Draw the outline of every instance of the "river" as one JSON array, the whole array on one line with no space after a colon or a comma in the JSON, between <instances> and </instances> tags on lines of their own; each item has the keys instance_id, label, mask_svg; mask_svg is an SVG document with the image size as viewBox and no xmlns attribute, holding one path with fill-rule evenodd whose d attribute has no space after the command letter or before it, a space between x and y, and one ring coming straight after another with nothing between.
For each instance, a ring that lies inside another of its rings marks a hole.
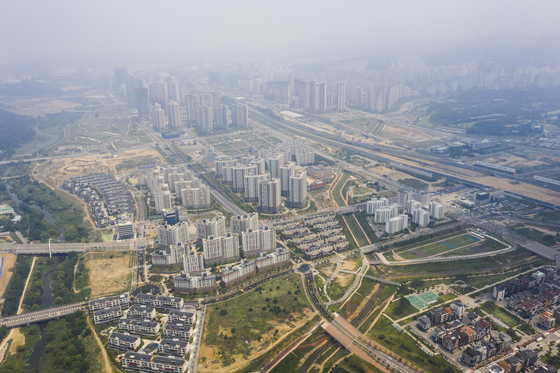
<instances>
[{"instance_id":1,"label":"river","mask_svg":"<svg viewBox=\"0 0 560 373\"><path fill-rule=\"evenodd\" d=\"M38 372L39 363L45 349L47 333L46 329L49 321L45 321L38 324L40 329L41 340L37 341L33 348L33 351L26 363L27 365L25 369L28 370L33 370ZM46 309L51 307L54 301L54 298L52 294L52 290L50 286L51 282L50 278L54 271L49 272L45 278L42 289L43 293L41 296L41 303L40 308L41 310ZM60 261L55 268L59 266L61 263Z\"/></svg>"},{"instance_id":2,"label":"river","mask_svg":"<svg viewBox=\"0 0 560 373\"><path fill-rule=\"evenodd\" d=\"M49 138L37 144L35 148L25 153L24 155L30 155L35 153L42 149L46 148L52 145L58 140L58 136L54 135L55 134L46 133L38 129L39 125L36 125L35 130L38 136L41 136Z\"/></svg>"},{"instance_id":3,"label":"river","mask_svg":"<svg viewBox=\"0 0 560 373\"><path fill-rule=\"evenodd\" d=\"M34 204L28 206L41 210L44 214L44 218L50 223L56 225L56 218L48 211L41 208L40 206ZM12 191L12 186L8 183L5 181L8 191L12 199L13 200L19 204L19 203L24 202L23 201L19 199L16 193ZM61 235L59 239L59 242L65 242L65 232L62 226L57 227L59 228Z\"/></svg>"}]
</instances>

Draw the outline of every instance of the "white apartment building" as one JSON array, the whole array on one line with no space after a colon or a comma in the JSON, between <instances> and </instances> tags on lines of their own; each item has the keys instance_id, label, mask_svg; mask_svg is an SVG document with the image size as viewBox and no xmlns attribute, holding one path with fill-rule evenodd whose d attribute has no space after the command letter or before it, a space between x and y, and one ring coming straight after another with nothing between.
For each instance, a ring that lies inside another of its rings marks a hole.
<instances>
[{"instance_id":1,"label":"white apartment building","mask_svg":"<svg viewBox=\"0 0 560 373\"><path fill-rule=\"evenodd\" d=\"M397 193L397 204L398 204L402 206L406 206L406 205L409 200L410 193L408 190L404 189L399 189Z\"/></svg>"},{"instance_id":2,"label":"white apartment building","mask_svg":"<svg viewBox=\"0 0 560 373\"><path fill-rule=\"evenodd\" d=\"M118 330L122 332L128 332L134 334L146 335L155 336L159 331L161 325L157 322L146 321L124 318L120 318L118 325Z\"/></svg>"},{"instance_id":3,"label":"white apartment building","mask_svg":"<svg viewBox=\"0 0 560 373\"><path fill-rule=\"evenodd\" d=\"M280 169L285 163L285 159L284 154L280 153L273 156L271 156L266 159L267 161L268 167L268 171L270 174L272 179L279 179L281 176Z\"/></svg>"},{"instance_id":4,"label":"white apartment building","mask_svg":"<svg viewBox=\"0 0 560 373\"><path fill-rule=\"evenodd\" d=\"M181 118L179 109L179 105L176 101L172 101L168 103L167 103L168 125L169 129L174 130L180 129L182 126L181 122Z\"/></svg>"},{"instance_id":5,"label":"white apartment building","mask_svg":"<svg viewBox=\"0 0 560 373\"><path fill-rule=\"evenodd\" d=\"M373 198L369 201L367 201L366 210L368 215L373 215L377 209L378 209L389 206L389 201L387 198L383 197L383 198L376 199L378 198Z\"/></svg>"},{"instance_id":6,"label":"white apartment building","mask_svg":"<svg viewBox=\"0 0 560 373\"><path fill-rule=\"evenodd\" d=\"M275 178L268 180L261 180L259 183L259 211L265 213L270 213L275 214L279 212L281 207L281 190L280 179Z\"/></svg>"},{"instance_id":7,"label":"white apartment building","mask_svg":"<svg viewBox=\"0 0 560 373\"><path fill-rule=\"evenodd\" d=\"M141 304L159 309L181 309L185 301L181 298L167 296L147 294L138 294L136 297L136 303Z\"/></svg>"},{"instance_id":8,"label":"white apartment building","mask_svg":"<svg viewBox=\"0 0 560 373\"><path fill-rule=\"evenodd\" d=\"M225 235L225 219L223 216L219 216L212 219L204 219L196 221L197 239L199 240L206 239L211 236L218 237Z\"/></svg>"},{"instance_id":9,"label":"white apartment building","mask_svg":"<svg viewBox=\"0 0 560 373\"><path fill-rule=\"evenodd\" d=\"M222 182L224 184L233 184L233 169L237 166L235 165L227 165L223 167Z\"/></svg>"},{"instance_id":10,"label":"white apartment building","mask_svg":"<svg viewBox=\"0 0 560 373\"><path fill-rule=\"evenodd\" d=\"M197 276L201 274L204 270L204 258L202 253L198 253L191 249L185 253L182 258L183 262L183 266L184 272L187 276Z\"/></svg>"},{"instance_id":11,"label":"white apartment building","mask_svg":"<svg viewBox=\"0 0 560 373\"><path fill-rule=\"evenodd\" d=\"M204 256L205 264L222 263L226 262L232 259L239 259L240 256L239 251L239 237L237 234L228 232L226 235L214 238L212 235L207 239L202 239L203 250Z\"/></svg>"},{"instance_id":12,"label":"white apartment building","mask_svg":"<svg viewBox=\"0 0 560 373\"><path fill-rule=\"evenodd\" d=\"M256 267L259 272L284 265L290 263L290 251L284 248L280 248L269 254L262 252L256 260Z\"/></svg>"},{"instance_id":13,"label":"white apartment building","mask_svg":"<svg viewBox=\"0 0 560 373\"><path fill-rule=\"evenodd\" d=\"M429 212L420 208L416 208L418 209L413 210L412 214L413 216L413 222L417 224L418 224L419 227L424 227L428 226L429 222Z\"/></svg>"},{"instance_id":14,"label":"white apartment building","mask_svg":"<svg viewBox=\"0 0 560 373\"><path fill-rule=\"evenodd\" d=\"M108 308L100 310L94 311L93 314L94 323L97 325L98 324L106 323L118 319L122 316L122 312L121 307L111 307L113 308Z\"/></svg>"},{"instance_id":15,"label":"white apartment building","mask_svg":"<svg viewBox=\"0 0 560 373\"><path fill-rule=\"evenodd\" d=\"M162 339L158 347L158 354L163 354L168 355L185 357L188 351L189 347L189 343L185 341L181 341L176 338L172 339Z\"/></svg>"},{"instance_id":16,"label":"white apartment building","mask_svg":"<svg viewBox=\"0 0 560 373\"><path fill-rule=\"evenodd\" d=\"M142 371L159 372L182 373L186 371L188 362L187 360L164 357L138 353L133 351L127 351L122 359L122 368Z\"/></svg>"},{"instance_id":17,"label":"white apartment building","mask_svg":"<svg viewBox=\"0 0 560 373\"><path fill-rule=\"evenodd\" d=\"M170 246L178 246L182 244L189 244L188 222L184 221L185 222L180 222L174 225L166 225L158 227L158 242L160 248L167 248Z\"/></svg>"},{"instance_id":18,"label":"white apartment building","mask_svg":"<svg viewBox=\"0 0 560 373\"><path fill-rule=\"evenodd\" d=\"M429 212L431 217L437 220L442 219L444 216L445 211L444 210L444 205L434 201L429 204Z\"/></svg>"},{"instance_id":19,"label":"white apartment building","mask_svg":"<svg viewBox=\"0 0 560 373\"><path fill-rule=\"evenodd\" d=\"M199 276L190 276L183 274L179 276L174 276L174 287L176 292L181 293L190 294L199 293L203 293L211 291L215 292L217 288L216 277L215 275L208 275L207 273L203 273Z\"/></svg>"},{"instance_id":20,"label":"white apartment building","mask_svg":"<svg viewBox=\"0 0 560 373\"><path fill-rule=\"evenodd\" d=\"M210 188L202 185L197 188L189 188L180 190L182 204L186 207L193 209L203 208L207 208L211 206L211 198Z\"/></svg>"},{"instance_id":21,"label":"white apartment building","mask_svg":"<svg viewBox=\"0 0 560 373\"><path fill-rule=\"evenodd\" d=\"M298 175L290 176L289 180L290 190L289 202L291 207L300 208L304 208L307 200L307 172L303 171Z\"/></svg>"},{"instance_id":22,"label":"white apartment building","mask_svg":"<svg viewBox=\"0 0 560 373\"><path fill-rule=\"evenodd\" d=\"M376 209L374 213L374 222L377 223L385 223L390 219L398 215L398 207L395 205L391 205L389 206L388 206Z\"/></svg>"},{"instance_id":23,"label":"white apartment building","mask_svg":"<svg viewBox=\"0 0 560 373\"><path fill-rule=\"evenodd\" d=\"M167 321L169 323L180 323L186 325L191 325L195 323L196 319L196 317L194 313L177 310L173 310L169 312L169 313Z\"/></svg>"},{"instance_id":24,"label":"white apartment building","mask_svg":"<svg viewBox=\"0 0 560 373\"><path fill-rule=\"evenodd\" d=\"M152 254L152 265L155 267L173 267L181 264L183 256L187 253L188 247L181 244L176 246L172 245L166 248L161 250L157 253Z\"/></svg>"},{"instance_id":25,"label":"white apartment building","mask_svg":"<svg viewBox=\"0 0 560 373\"><path fill-rule=\"evenodd\" d=\"M121 306L122 307L128 306L130 303L130 296L128 292L121 295L101 298L94 300L89 301L89 311L91 312L102 309Z\"/></svg>"},{"instance_id":26,"label":"white apartment building","mask_svg":"<svg viewBox=\"0 0 560 373\"><path fill-rule=\"evenodd\" d=\"M430 201L431 193L427 191L414 191L411 196L412 199L421 203L424 207L428 207L428 205Z\"/></svg>"},{"instance_id":27,"label":"white apartment building","mask_svg":"<svg viewBox=\"0 0 560 373\"><path fill-rule=\"evenodd\" d=\"M423 208L422 207L422 203L414 200L408 200L406 204L406 212L410 214L412 214L414 210Z\"/></svg>"},{"instance_id":28,"label":"white apartment building","mask_svg":"<svg viewBox=\"0 0 560 373\"><path fill-rule=\"evenodd\" d=\"M245 258L255 255L257 255L262 252L270 252L276 248L276 230L267 226L263 226L262 229L254 230L250 229L246 232L242 232L242 247Z\"/></svg>"},{"instance_id":29,"label":"white apartment building","mask_svg":"<svg viewBox=\"0 0 560 373\"><path fill-rule=\"evenodd\" d=\"M289 162L284 165L285 166L280 167L281 192L282 197L283 196L289 196L290 192L290 177L296 175L295 166L296 166L295 162Z\"/></svg>"},{"instance_id":30,"label":"white apartment building","mask_svg":"<svg viewBox=\"0 0 560 373\"><path fill-rule=\"evenodd\" d=\"M130 335L131 334L125 333L114 332L109 336L108 347L115 349L126 350L134 350L140 346L141 340L139 337Z\"/></svg>"},{"instance_id":31,"label":"white apartment building","mask_svg":"<svg viewBox=\"0 0 560 373\"><path fill-rule=\"evenodd\" d=\"M389 219L386 223L386 230L385 228L386 233L391 234L401 231L408 227L408 215L404 214L402 214L395 217Z\"/></svg>"},{"instance_id":32,"label":"white apartment building","mask_svg":"<svg viewBox=\"0 0 560 373\"><path fill-rule=\"evenodd\" d=\"M167 323L163 330L164 337L173 338L177 338L187 340L189 340L190 334L191 326L178 323L178 324Z\"/></svg>"},{"instance_id":33,"label":"white apartment building","mask_svg":"<svg viewBox=\"0 0 560 373\"><path fill-rule=\"evenodd\" d=\"M153 196L157 214L161 214L163 210L168 210L172 208L173 204L173 197L170 191L163 191L165 192L158 193Z\"/></svg>"},{"instance_id":34,"label":"white apartment building","mask_svg":"<svg viewBox=\"0 0 560 373\"><path fill-rule=\"evenodd\" d=\"M232 187L234 192L240 192L244 191L245 176L250 175L257 175L257 166L238 166L233 168L233 174Z\"/></svg>"},{"instance_id":35,"label":"white apartment building","mask_svg":"<svg viewBox=\"0 0 560 373\"><path fill-rule=\"evenodd\" d=\"M157 317L156 309L152 307L148 307L144 305L134 305L129 308L127 315L127 318L132 319L132 318L136 319L145 320L153 320Z\"/></svg>"},{"instance_id":36,"label":"white apartment building","mask_svg":"<svg viewBox=\"0 0 560 373\"><path fill-rule=\"evenodd\" d=\"M233 266L229 265L223 270L222 275L222 282L226 288L227 287L230 286L251 276L252 275L256 274L256 263L254 260L250 260L242 259L238 265Z\"/></svg>"},{"instance_id":37,"label":"white apartment building","mask_svg":"<svg viewBox=\"0 0 560 373\"><path fill-rule=\"evenodd\" d=\"M264 174L254 175L246 175L244 183L245 199L246 202L254 202L258 201L259 195L259 185L260 181L266 180L270 180L270 176L269 172Z\"/></svg>"},{"instance_id":38,"label":"white apartment building","mask_svg":"<svg viewBox=\"0 0 560 373\"><path fill-rule=\"evenodd\" d=\"M237 161L233 159L226 159L222 160L216 160L215 165L215 177L218 178L223 178L224 174L224 168L230 166L228 167L233 167L237 165Z\"/></svg>"},{"instance_id":39,"label":"white apartment building","mask_svg":"<svg viewBox=\"0 0 560 373\"><path fill-rule=\"evenodd\" d=\"M166 127L164 112L161 107L158 103L154 103L154 108L152 113L153 123L153 127L154 131L164 131Z\"/></svg>"},{"instance_id":40,"label":"white apartment building","mask_svg":"<svg viewBox=\"0 0 560 373\"><path fill-rule=\"evenodd\" d=\"M254 212L249 214L241 216L241 215L236 216L232 216L230 220L232 233L236 233L239 235L250 230L254 231L259 229L258 213Z\"/></svg>"}]
</instances>

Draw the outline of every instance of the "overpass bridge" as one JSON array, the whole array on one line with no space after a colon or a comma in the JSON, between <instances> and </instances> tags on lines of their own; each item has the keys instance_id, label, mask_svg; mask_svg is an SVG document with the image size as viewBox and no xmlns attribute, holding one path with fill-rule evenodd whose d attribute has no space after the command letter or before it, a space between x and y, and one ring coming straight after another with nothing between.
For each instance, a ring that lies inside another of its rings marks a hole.
<instances>
[{"instance_id":1,"label":"overpass bridge","mask_svg":"<svg viewBox=\"0 0 560 373\"><path fill-rule=\"evenodd\" d=\"M50 320L66 316L78 310L83 310L87 305L86 301L78 303L37 311L25 313L17 315L5 317L0 319L0 326L4 325L9 328L19 327Z\"/></svg>"},{"instance_id":2,"label":"overpass bridge","mask_svg":"<svg viewBox=\"0 0 560 373\"><path fill-rule=\"evenodd\" d=\"M148 242L144 239L138 239L140 240L120 241L113 241L97 243L51 243L29 244L0 244L0 253L10 253L18 255L42 255L65 254L71 252L83 252L95 250L120 250L133 249L142 246L147 246Z\"/></svg>"}]
</instances>

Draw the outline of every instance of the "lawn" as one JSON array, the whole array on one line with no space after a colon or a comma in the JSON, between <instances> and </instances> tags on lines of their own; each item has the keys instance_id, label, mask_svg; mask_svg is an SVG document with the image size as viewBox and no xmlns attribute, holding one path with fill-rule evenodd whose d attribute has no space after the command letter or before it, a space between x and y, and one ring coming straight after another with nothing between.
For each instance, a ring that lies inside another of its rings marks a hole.
<instances>
[{"instance_id":1,"label":"lawn","mask_svg":"<svg viewBox=\"0 0 560 373\"><path fill-rule=\"evenodd\" d=\"M429 184L417 179L411 178L407 178L399 180L399 182L406 185L418 190L425 190L428 188Z\"/></svg>"},{"instance_id":2,"label":"lawn","mask_svg":"<svg viewBox=\"0 0 560 373\"><path fill-rule=\"evenodd\" d=\"M518 324L515 319L506 313L502 311L499 310L494 313L494 315L495 317L503 322L509 326L512 327L516 326Z\"/></svg>"},{"instance_id":3,"label":"lawn","mask_svg":"<svg viewBox=\"0 0 560 373\"><path fill-rule=\"evenodd\" d=\"M378 242L379 240L375 234L374 231L367 222L365 218L365 210L362 215L362 213L354 214L354 217L363 229L366 235L372 243Z\"/></svg>"},{"instance_id":4,"label":"lawn","mask_svg":"<svg viewBox=\"0 0 560 373\"><path fill-rule=\"evenodd\" d=\"M348 355L350 353L347 349L343 348L340 348L331 358L327 360L323 367L323 372L329 372L329 370L333 367L335 363L343 357Z\"/></svg>"},{"instance_id":5,"label":"lawn","mask_svg":"<svg viewBox=\"0 0 560 373\"><path fill-rule=\"evenodd\" d=\"M440 242L436 243L430 244L419 249L423 252L429 256L435 255L441 253L451 250L453 249Z\"/></svg>"},{"instance_id":6,"label":"lawn","mask_svg":"<svg viewBox=\"0 0 560 373\"><path fill-rule=\"evenodd\" d=\"M415 313L419 311L417 308L412 305L408 299L403 297L398 300L391 302L386 311L386 314L394 320L400 319Z\"/></svg>"},{"instance_id":7,"label":"lawn","mask_svg":"<svg viewBox=\"0 0 560 373\"><path fill-rule=\"evenodd\" d=\"M417 346L416 341L406 334L400 332L392 326L390 320L385 317L381 317L374 327L370 331L367 336L384 346L388 349L422 369L423 371L433 373L438 373L459 372L456 368L440 356L429 356Z\"/></svg>"},{"instance_id":8,"label":"lawn","mask_svg":"<svg viewBox=\"0 0 560 373\"><path fill-rule=\"evenodd\" d=\"M377 368L369 363L363 360L355 355L353 355L346 358L339 363L336 368L333 369L332 373L353 373L357 372L366 373L382 373L382 371Z\"/></svg>"},{"instance_id":9,"label":"lawn","mask_svg":"<svg viewBox=\"0 0 560 373\"><path fill-rule=\"evenodd\" d=\"M354 215L350 214L348 215L344 215L344 218L347 223L348 227L352 232L352 233L358 242L359 247L366 246L370 244L359 225L354 216Z\"/></svg>"},{"instance_id":10,"label":"lawn","mask_svg":"<svg viewBox=\"0 0 560 373\"><path fill-rule=\"evenodd\" d=\"M270 372L273 373L296 372L299 362L301 358L296 356L294 352L299 350L293 350L295 351L290 353L281 360Z\"/></svg>"},{"instance_id":11,"label":"lawn","mask_svg":"<svg viewBox=\"0 0 560 373\"><path fill-rule=\"evenodd\" d=\"M354 195L360 195L369 193L373 192L371 190L365 187L355 187L353 190Z\"/></svg>"},{"instance_id":12,"label":"lawn","mask_svg":"<svg viewBox=\"0 0 560 373\"><path fill-rule=\"evenodd\" d=\"M410 251L406 251L399 254L403 259L418 259L419 257L417 255Z\"/></svg>"},{"instance_id":13,"label":"lawn","mask_svg":"<svg viewBox=\"0 0 560 373\"><path fill-rule=\"evenodd\" d=\"M454 237L446 240L446 241L455 246L459 248L460 247L470 244L474 243L475 241L464 235L462 235L460 236Z\"/></svg>"},{"instance_id":14,"label":"lawn","mask_svg":"<svg viewBox=\"0 0 560 373\"><path fill-rule=\"evenodd\" d=\"M306 296L302 293L303 285L300 276L295 273L272 281L230 301L222 302L208 307L204 329L203 344L212 347L219 351L233 351L234 355L242 353L239 346L245 348L246 344L242 341L241 336L246 336L250 341L264 340L276 340L279 336L276 331L288 330L292 329L285 322L294 323L302 318L304 314L309 313L311 309ZM291 320L293 316L297 321Z\"/></svg>"},{"instance_id":15,"label":"lawn","mask_svg":"<svg viewBox=\"0 0 560 373\"><path fill-rule=\"evenodd\" d=\"M341 194L341 190L348 179L350 175L348 173L344 172L342 176L332 191L332 196L339 207L341 206L345 206L347 205L345 201L342 198Z\"/></svg>"},{"instance_id":16,"label":"lawn","mask_svg":"<svg viewBox=\"0 0 560 373\"><path fill-rule=\"evenodd\" d=\"M350 312L353 313L359 306L365 298L369 296L376 287L378 283L370 279L363 277L361 285L351 298L350 301Z\"/></svg>"}]
</instances>

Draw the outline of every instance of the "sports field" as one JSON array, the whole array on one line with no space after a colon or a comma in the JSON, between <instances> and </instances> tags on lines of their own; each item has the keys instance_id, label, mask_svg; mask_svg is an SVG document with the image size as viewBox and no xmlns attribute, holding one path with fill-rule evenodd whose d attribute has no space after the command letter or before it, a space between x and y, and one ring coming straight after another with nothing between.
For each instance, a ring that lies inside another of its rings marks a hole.
<instances>
[{"instance_id":1,"label":"sports field","mask_svg":"<svg viewBox=\"0 0 560 373\"><path fill-rule=\"evenodd\" d=\"M480 242L480 239L472 235L468 234L464 234L444 240L426 245L424 246L400 253L400 256L405 259L414 259L420 257L427 257L435 255L459 248L476 242Z\"/></svg>"},{"instance_id":2,"label":"sports field","mask_svg":"<svg viewBox=\"0 0 560 373\"><path fill-rule=\"evenodd\" d=\"M429 306L429 304L436 302L439 298L436 294L430 291L419 295L411 295L406 297L407 300L415 307L420 310L425 308Z\"/></svg>"}]
</instances>

